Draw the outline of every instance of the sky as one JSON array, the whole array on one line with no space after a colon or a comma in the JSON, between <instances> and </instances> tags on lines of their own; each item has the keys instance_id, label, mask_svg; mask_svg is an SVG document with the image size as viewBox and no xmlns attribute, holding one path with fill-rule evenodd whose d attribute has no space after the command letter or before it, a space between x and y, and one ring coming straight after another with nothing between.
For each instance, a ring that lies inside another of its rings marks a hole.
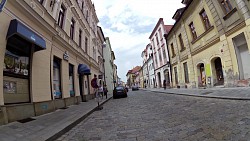
<instances>
[{"instance_id":1,"label":"sky","mask_svg":"<svg viewBox=\"0 0 250 141\"><path fill-rule=\"evenodd\" d=\"M122 81L126 82L126 75L129 70L136 66L142 66L142 61L141 52L145 49L147 44L150 43L149 37L153 30L159 19L159 18L163 18L165 25L173 25L175 21L172 18L177 9L184 7L184 5L180 2L183 0L92 0L95 6L96 11L99 22L98 24L102 29L105 37L109 37L111 45L111 47L115 54L115 63L117 66L118 77L120 77Z\"/></svg>"}]
</instances>

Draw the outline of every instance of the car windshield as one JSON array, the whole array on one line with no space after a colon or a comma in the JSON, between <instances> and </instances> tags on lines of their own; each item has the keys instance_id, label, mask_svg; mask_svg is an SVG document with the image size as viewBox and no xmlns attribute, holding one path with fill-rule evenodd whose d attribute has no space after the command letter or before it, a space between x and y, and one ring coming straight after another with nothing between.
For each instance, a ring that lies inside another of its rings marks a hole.
<instances>
[{"instance_id":1,"label":"car windshield","mask_svg":"<svg viewBox=\"0 0 250 141\"><path fill-rule=\"evenodd\" d=\"M121 87L116 87L116 90L123 90L125 88Z\"/></svg>"}]
</instances>

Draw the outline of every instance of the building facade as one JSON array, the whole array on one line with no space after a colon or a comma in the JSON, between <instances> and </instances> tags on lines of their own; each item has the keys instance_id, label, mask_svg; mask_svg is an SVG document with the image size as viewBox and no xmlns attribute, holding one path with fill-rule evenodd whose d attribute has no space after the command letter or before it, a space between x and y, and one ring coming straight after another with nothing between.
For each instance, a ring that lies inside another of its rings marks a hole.
<instances>
[{"instance_id":1,"label":"building facade","mask_svg":"<svg viewBox=\"0 0 250 141\"><path fill-rule=\"evenodd\" d=\"M209 87L220 86L224 87L241 86L249 86L249 82L250 64L248 60L250 59L249 51L250 47L249 32L250 28L249 27L249 0L235 0L237 1L229 0L215 1L209 0L184 0L181 2L187 6L177 10L173 18L177 21L167 37L167 40L170 53L172 69L173 85L176 87Z\"/></svg>"},{"instance_id":2,"label":"building facade","mask_svg":"<svg viewBox=\"0 0 250 141\"><path fill-rule=\"evenodd\" d=\"M156 87L161 88L164 80L166 80L170 85L170 71L168 54L167 50L167 46L166 42L164 38L164 34L167 34L170 30L172 26L173 25L164 25L164 23L163 18L160 18L157 23L151 34L149 38L150 40L153 52L153 57L155 72L156 79L155 83Z\"/></svg>"},{"instance_id":3,"label":"building facade","mask_svg":"<svg viewBox=\"0 0 250 141\"><path fill-rule=\"evenodd\" d=\"M104 48L103 49L104 64L105 70L105 79L108 91L108 93L111 93L112 94L114 87L114 58L115 60L114 56L111 46L111 44L109 38L110 37L106 37L106 44Z\"/></svg>"},{"instance_id":4,"label":"building facade","mask_svg":"<svg viewBox=\"0 0 250 141\"><path fill-rule=\"evenodd\" d=\"M94 97L93 90L90 86L90 79L93 79L94 74L99 75L103 70L99 70L96 39L98 19L95 12L94 6L90 0L54 0L56 1L46 0L41 1L35 0L28 0L12 1L10 0L6 2L5 6L0 14L1 21L0 28L2 34L0 36L0 70L0 85L4 86L0 88L0 124L5 124L14 121L51 112L57 109L66 107L73 104L76 104L82 101L87 101Z\"/></svg>"}]
</instances>

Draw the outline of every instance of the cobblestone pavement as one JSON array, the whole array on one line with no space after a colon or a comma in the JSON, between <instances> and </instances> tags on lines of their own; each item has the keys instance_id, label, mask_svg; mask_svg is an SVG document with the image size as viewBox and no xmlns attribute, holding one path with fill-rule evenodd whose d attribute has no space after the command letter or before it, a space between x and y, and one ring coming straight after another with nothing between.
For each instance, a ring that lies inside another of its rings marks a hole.
<instances>
[{"instance_id":1,"label":"cobblestone pavement","mask_svg":"<svg viewBox=\"0 0 250 141\"><path fill-rule=\"evenodd\" d=\"M57 141L250 141L250 101L238 100L230 100L209 98L182 96L184 95L171 95L160 93L155 93L147 91L140 91L130 91L127 98L117 99L113 99L104 105L104 109L100 111L96 111L75 127L64 135L57 139Z\"/></svg>"}]
</instances>

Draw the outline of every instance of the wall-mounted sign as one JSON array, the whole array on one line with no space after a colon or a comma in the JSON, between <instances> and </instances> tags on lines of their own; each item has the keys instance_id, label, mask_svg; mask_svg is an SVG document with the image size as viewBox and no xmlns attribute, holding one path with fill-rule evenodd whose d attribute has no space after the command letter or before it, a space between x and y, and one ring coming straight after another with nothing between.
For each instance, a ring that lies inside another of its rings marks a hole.
<instances>
[{"instance_id":1,"label":"wall-mounted sign","mask_svg":"<svg viewBox=\"0 0 250 141\"><path fill-rule=\"evenodd\" d=\"M8 81L4 80L3 85L4 93L9 94L16 94L16 82L10 81Z\"/></svg>"},{"instance_id":2,"label":"wall-mounted sign","mask_svg":"<svg viewBox=\"0 0 250 141\"><path fill-rule=\"evenodd\" d=\"M0 0L0 11L1 13L3 9L5 4L6 4L7 0Z\"/></svg>"},{"instance_id":3,"label":"wall-mounted sign","mask_svg":"<svg viewBox=\"0 0 250 141\"><path fill-rule=\"evenodd\" d=\"M69 60L69 56L68 51L64 51L66 52L63 54L63 59L67 61Z\"/></svg>"}]
</instances>

